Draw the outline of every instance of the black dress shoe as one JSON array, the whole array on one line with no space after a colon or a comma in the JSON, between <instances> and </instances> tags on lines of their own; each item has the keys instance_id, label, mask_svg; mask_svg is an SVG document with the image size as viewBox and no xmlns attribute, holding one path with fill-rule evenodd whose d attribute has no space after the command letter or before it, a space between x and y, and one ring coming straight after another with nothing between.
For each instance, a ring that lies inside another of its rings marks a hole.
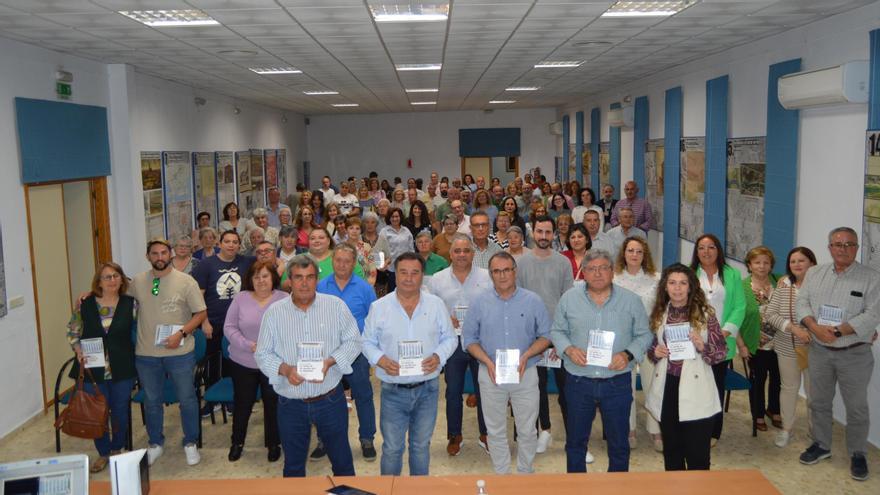
<instances>
[{"instance_id":1,"label":"black dress shoe","mask_svg":"<svg viewBox=\"0 0 880 495\"><path fill-rule=\"evenodd\" d=\"M278 461L281 455L281 450L280 446L269 447L267 458L269 462L274 462Z\"/></svg>"},{"instance_id":2,"label":"black dress shoe","mask_svg":"<svg viewBox=\"0 0 880 495\"><path fill-rule=\"evenodd\" d=\"M243 451L243 445L239 444L233 444L230 448L228 456L228 460L231 462L234 462L240 459Z\"/></svg>"}]
</instances>

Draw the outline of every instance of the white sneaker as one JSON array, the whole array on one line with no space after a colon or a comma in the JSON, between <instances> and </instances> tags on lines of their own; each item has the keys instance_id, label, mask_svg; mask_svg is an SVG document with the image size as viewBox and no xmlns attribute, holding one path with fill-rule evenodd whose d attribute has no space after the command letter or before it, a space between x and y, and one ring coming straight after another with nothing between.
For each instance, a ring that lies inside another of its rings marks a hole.
<instances>
[{"instance_id":1,"label":"white sneaker","mask_svg":"<svg viewBox=\"0 0 880 495\"><path fill-rule=\"evenodd\" d=\"M148 465L152 466L158 458L162 456L164 449L161 445L150 444L147 449L148 461Z\"/></svg>"},{"instance_id":2,"label":"white sneaker","mask_svg":"<svg viewBox=\"0 0 880 495\"><path fill-rule=\"evenodd\" d=\"M784 430L782 430L777 433L776 438L774 443L777 447L782 448L786 447L790 441L791 437L791 433Z\"/></svg>"},{"instance_id":3,"label":"white sneaker","mask_svg":"<svg viewBox=\"0 0 880 495\"><path fill-rule=\"evenodd\" d=\"M197 445L193 443L185 445L184 450L187 464L191 466L198 464L201 460Z\"/></svg>"},{"instance_id":4,"label":"white sneaker","mask_svg":"<svg viewBox=\"0 0 880 495\"><path fill-rule=\"evenodd\" d=\"M587 465L588 464L592 464L595 460L594 456L588 451L587 451L585 459Z\"/></svg>"},{"instance_id":5,"label":"white sneaker","mask_svg":"<svg viewBox=\"0 0 880 495\"><path fill-rule=\"evenodd\" d=\"M544 430L539 433L537 443L536 453L545 453L552 443L552 436L549 430Z\"/></svg>"}]
</instances>

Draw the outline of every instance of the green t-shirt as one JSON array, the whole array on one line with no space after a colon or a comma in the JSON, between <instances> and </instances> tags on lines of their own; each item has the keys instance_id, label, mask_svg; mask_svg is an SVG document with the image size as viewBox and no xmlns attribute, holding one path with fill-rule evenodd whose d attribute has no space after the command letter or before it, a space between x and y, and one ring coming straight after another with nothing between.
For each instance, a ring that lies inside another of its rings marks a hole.
<instances>
[{"instance_id":1,"label":"green t-shirt","mask_svg":"<svg viewBox=\"0 0 880 495\"><path fill-rule=\"evenodd\" d=\"M317 262L319 271L318 274L318 281L322 280L334 273L332 262L332 255L327 257L323 260ZM365 280L366 278L363 269L359 263L355 263L353 271L354 274ZM280 283L286 282L288 275L287 269L283 274Z\"/></svg>"},{"instance_id":2,"label":"green t-shirt","mask_svg":"<svg viewBox=\"0 0 880 495\"><path fill-rule=\"evenodd\" d=\"M425 268L425 275L431 276L449 266L448 262L442 257L435 253L431 253L426 261Z\"/></svg>"}]
</instances>

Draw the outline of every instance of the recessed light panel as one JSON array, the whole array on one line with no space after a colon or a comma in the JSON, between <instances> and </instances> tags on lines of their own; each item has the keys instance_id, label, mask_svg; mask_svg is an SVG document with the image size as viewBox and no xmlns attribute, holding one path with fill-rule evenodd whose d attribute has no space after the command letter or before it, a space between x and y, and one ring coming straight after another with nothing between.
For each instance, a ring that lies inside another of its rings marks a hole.
<instances>
[{"instance_id":1,"label":"recessed light panel","mask_svg":"<svg viewBox=\"0 0 880 495\"><path fill-rule=\"evenodd\" d=\"M304 91L305 96L306 95L314 96L327 95L336 95L340 94L336 91L326 91L320 90L318 91Z\"/></svg>"},{"instance_id":2,"label":"recessed light panel","mask_svg":"<svg viewBox=\"0 0 880 495\"><path fill-rule=\"evenodd\" d=\"M289 74L301 74L303 71L290 67L258 67L256 68L250 68L248 69L258 74L266 75Z\"/></svg>"},{"instance_id":3,"label":"recessed light panel","mask_svg":"<svg viewBox=\"0 0 880 495\"><path fill-rule=\"evenodd\" d=\"M416 88L414 89L406 89L404 90L408 93L435 93L439 91L439 89L437 88Z\"/></svg>"},{"instance_id":4,"label":"recessed light panel","mask_svg":"<svg viewBox=\"0 0 880 495\"><path fill-rule=\"evenodd\" d=\"M376 5L370 7L373 17L376 22L439 22L448 20L448 4L406 4Z\"/></svg>"},{"instance_id":5,"label":"recessed light panel","mask_svg":"<svg viewBox=\"0 0 880 495\"><path fill-rule=\"evenodd\" d=\"M436 105L436 101L417 101L415 102L411 102L412 105Z\"/></svg>"},{"instance_id":6,"label":"recessed light panel","mask_svg":"<svg viewBox=\"0 0 880 495\"><path fill-rule=\"evenodd\" d=\"M506 91L535 91L539 89L539 87L535 86L516 86L512 87L509 87L504 90Z\"/></svg>"},{"instance_id":7,"label":"recessed light panel","mask_svg":"<svg viewBox=\"0 0 880 495\"><path fill-rule=\"evenodd\" d=\"M396 64L396 70L401 71L436 71L442 69L442 64L437 63L435 64Z\"/></svg>"},{"instance_id":8,"label":"recessed light panel","mask_svg":"<svg viewBox=\"0 0 880 495\"><path fill-rule=\"evenodd\" d=\"M336 104L332 104L333 107L357 107L360 105L356 103L338 103Z\"/></svg>"},{"instance_id":9,"label":"recessed light panel","mask_svg":"<svg viewBox=\"0 0 880 495\"><path fill-rule=\"evenodd\" d=\"M512 104L517 102L514 100L492 100L488 102L490 103L488 104Z\"/></svg>"},{"instance_id":10,"label":"recessed light panel","mask_svg":"<svg viewBox=\"0 0 880 495\"><path fill-rule=\"evenodd\" d=\"M619 0L610 7L606 12L602 14L602 17L664 17L671 16L691 6L695 0L654 1L635 1Z\"/></svg>"},{"instance_id":11,"label":"recessed light panel","mask_svg":"<svg viewBox=\"0 0 880 495\"><path fill-rule=\"evenodd\" d=\"M556 61L546 60L534 65L534 68L569 68L578 67L583 64L583 61Z\"/></svg>"},{"instance_id":12,"label":"recessed light panel","mask_svg":"<svg viewBox=\"0 0 880 495\"><path fill-rule=\"evenodd\" d=\"M149 26L158 27L197 26L219 25L219 22L209 16L201 10L192 9L190 10L149 10L119 11L118 13Z\"/></svg>"}]
</instances>

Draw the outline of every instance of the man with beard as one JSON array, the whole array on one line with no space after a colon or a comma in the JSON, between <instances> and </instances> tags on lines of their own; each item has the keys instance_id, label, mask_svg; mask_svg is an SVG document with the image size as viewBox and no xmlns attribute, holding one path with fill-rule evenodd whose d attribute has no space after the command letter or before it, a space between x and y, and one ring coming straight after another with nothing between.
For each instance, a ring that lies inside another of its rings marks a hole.
<instances>
[{"instance_id":1,"label":"man with beard","mask_svg":"<svg viewBox=\"0 0 880 495\"><path fill-rule=\"evenodd\" d=\"M199 436L199 419L198 402L193 382L193 373L196 363L193 338L188 338L206 319L206 305L198 285L192 277L174 269L171 264L171 245L165 239L153 239L147 245L147 258L153 269L134 275L128 291L139 302L137 338L135 362L141 386L145 394L145 420L149 440L148 462L151 466L163 453L164 387L166 376L171 380L179 402L185 455L188 466L198 464L200 460L197 443ZM210 330L205 329L206 336L210 336Z\"/></svg>"}]
</instances>

